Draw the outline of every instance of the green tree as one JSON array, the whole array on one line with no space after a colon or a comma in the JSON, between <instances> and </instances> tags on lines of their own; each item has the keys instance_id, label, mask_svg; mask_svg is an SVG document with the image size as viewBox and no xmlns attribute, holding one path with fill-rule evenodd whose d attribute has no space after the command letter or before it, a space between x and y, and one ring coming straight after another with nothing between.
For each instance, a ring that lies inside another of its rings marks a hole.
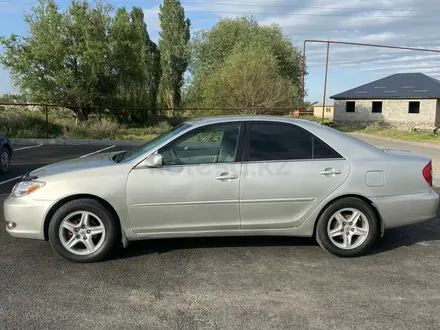
<instances>
[{"instance_id":1,"label":"green tree","mask_svg":"<svg viewBox=\"0 0 440 330\"><path fill-rule=\"evenodd\" d=\"M184 81L184 75L188 66L190 53L189 49L190 31L190 20L185 18L185 12L179 0L164 0L164 4L160 6L160 11L159 15L161 28L159 44L159 48L161 59L161 64L162 74L159 92L159 103L169 108L175 108L179 106L181 101L181 91Z\"/></svg>"},{"instance_id":2,"label":"green tree","mask_svg":"<svg viewBox=\"0 0 440 330\"><path fill-rule=\"evenodd\" d=\"M250 45L246 48L238 47L232 53L207 79L203 91L203 98L205 106L214 108L217 107L227 108L248 109L239 111L242 113L255 113L257 108L265 108L269 110L274 108L281 107L292 106L297 96L295 87L290 80L286 79L280 74L276 58L269 50L254 45Z\"/></svg>"},{"instance_id":3,"label":"green tree","mask_svg":"<svg viewBox=\"0 0 440 330\"><path fill-rule=\"evenodd\" d=\"M29 27L30 35L26 37L20 37L16 35L0 39L0 43L5 47L5 53L0 58L0 62L11 71L13 80L30 99L36 102L50 102L73 105L79 120L87 120L89 109L107 102L112 94L114 87L114 82L108 62L109 50L106 38L110 22L110 7L99 2L94 9L85 1L72 1L69 8L65 13L61 13L53 0L40 0L38 5L32 9L31 13L25 16L25 21Z\"/></svg>"},{"instance_id":4,"label":"green tree","mask_svg":"<svg viewBox=\"0 0 440 330\"><path fill-rule=\"evenodd\" d=\"M217 75L221 70L225 70L225 61L231 61L230 56L234 56L236 62L239 55L243 51L242 58L253 54L264 53L267 58L272 55L271 61L275 60L275 68L271 62L272 67L283 80L289 82L289 104L296 105L300 103L301 77L301 53L283 33L277 25L261 26L252 18L244 17L236 19L221 19L212 29L200 31L192 42L192 55L190 67L191 80L186 90L187 103L195 106L211 104L212 98L207 99L207 95L204 87L207 81L211 80L212 75ZM233 65L229 62L229 67Z\"/></svg>"},{"instance_id":5,"label":"green tree","mask_svg":"<svg viewBox=\"0 0 440 330\"><path fill-rule=\"evenodd\" d=\"M112 19L112 8L99 1L93 6L85 0L73 0L65 12L61 12L53 0L40 0L38 4L25 19L30 31L29 36L23 37L12 35L8 38L0 38L0 44L5 48L4 55L0 57L0 61L10 72L15 83L32 102L53 103L72 106L79 120L87 120L89 112L95 108L113 104L141 108L155 108L160 78L160 59L157 47L149 38L142 9L136 7L129 13L124 9L118 10ZM130 119L140 121L144 120L149 113L136 112Z\"/></svg>"},{"instance_id":6,"label":"green tree","mask_svg":"<svg viewBox=\"0 0 440 330\"><path fill-rule=\"evenodd\" d=\"M149 37L144 19L144 15L142 9L134 7L129 14L125 8L118 9L114 18L110 31L111 47L113 51L113 59L112 61L118 84L117 85L116 101L118 105L128 106L136 108L145 108L152 109L156 107L156 102L160 78L160 56L156 45ZM124 112L119 110L114 113L122 118L138 122L144 121L148 115L148 111L132 111Z\"/></svg>"}]
</instances>

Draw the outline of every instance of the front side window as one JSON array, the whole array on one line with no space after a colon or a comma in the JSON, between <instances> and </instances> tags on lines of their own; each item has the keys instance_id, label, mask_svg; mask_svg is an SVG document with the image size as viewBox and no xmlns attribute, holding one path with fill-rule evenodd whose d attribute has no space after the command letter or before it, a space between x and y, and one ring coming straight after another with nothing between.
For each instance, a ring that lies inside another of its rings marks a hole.
<instances>
[{"instance_id":1,"label":"front side window","mask_svg":"<svg viewBox=\"0 0 440 330\"><path fill-rule=\"evenodd\" d=\"M121 153L118 162L125 161L130 161L149 151L159 145L163 143L189 128L192 125L185 123L179 125L167 132L162 134L140 146L129 151L125 153Z\"/></svg>"},{"instance_id":2,"label":"front side window","mask_svg":"<svg viewBox=\"0 0 440 330\"><path fill-rule=\"evenodd\" d=\"M338 158L342 158L339 154L323 142L310 133L293 125L266 123L251 123L250 126L248 146L248 161L272 161L295 160L323 159Z\"/></svg>"},{"instance_id":3,"label":"front side window","mask_svg":"<svg viewBox=\"0 0 440 330\"><path fill-rule=\"evenodd\" d=\"M165 147L160 152L163 158L163 165L180 165L201 164L224 163L230 163L235 161L240 133L241 123L233 123L231 124L223 124L212 126L202 129L198 129L174 143Z\"/></svg>"}]
</instances>

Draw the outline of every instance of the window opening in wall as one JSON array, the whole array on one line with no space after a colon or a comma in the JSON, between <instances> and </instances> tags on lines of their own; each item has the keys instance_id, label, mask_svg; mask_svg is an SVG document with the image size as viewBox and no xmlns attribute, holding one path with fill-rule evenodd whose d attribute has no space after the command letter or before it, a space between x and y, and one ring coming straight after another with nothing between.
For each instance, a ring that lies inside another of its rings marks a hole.
<instances>
[{"instance_id":1,"label":"window opening in wall","mask_svg":"<svg viewBox=\"0 0 440 330\"><path fill-rule=\"evenodd\" d=\"M410 102L409 103L409 108L408 113L411 113L416 114L420 112L420 102L418 101L412 101Z\"/></svg>"},{"instance_id":2,"label":"window opening in wall","mask_svg":"<svg viewBox=\"0 0 440 330\"><path fill-rule=\"evenodd\" d=\"M375 101L373 102L372 103L372 112L375 113L382 113L382 102L380 101Z\"/></svg>"},{"instance_id":3,"label":"window opening in wall","mask_svg":"<svg viewBox=\"0 0 440 330\"><path fill-rule=\"evenodd\" d=\"M353 112L351 113L355 112L355 102L353 101L347 101L346 104L346 112Z\"/></svg>"}]
</instances>

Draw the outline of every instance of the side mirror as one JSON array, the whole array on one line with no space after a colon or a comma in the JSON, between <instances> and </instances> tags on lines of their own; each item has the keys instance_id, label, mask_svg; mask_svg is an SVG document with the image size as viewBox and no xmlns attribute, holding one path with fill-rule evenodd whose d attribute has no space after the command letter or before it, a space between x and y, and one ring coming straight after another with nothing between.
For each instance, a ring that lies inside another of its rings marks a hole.
<instances>
[{"instance_id":1,"label":"side mirror","mask_svg":"<svg viewBox=\"0 0 440 330\"><path fill-rule=\"evenodd\" d=\"M148 156L143 162L143 165L150 168L155 168L162 167L163 165L163 159L161 154L157 153L158 154L153 154Z\"/></svg>"}]
</instances>

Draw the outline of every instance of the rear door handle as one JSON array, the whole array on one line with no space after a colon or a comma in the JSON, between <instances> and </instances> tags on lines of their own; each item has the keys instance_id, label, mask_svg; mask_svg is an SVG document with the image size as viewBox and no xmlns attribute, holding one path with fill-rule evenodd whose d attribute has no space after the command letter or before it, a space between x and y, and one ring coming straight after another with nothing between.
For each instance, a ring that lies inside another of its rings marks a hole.
<instances>
[{"instance_id":1,"label":"rear door handle","mask_svg":"<svg viewBox=\"0 0 440 330\"><path fill-rule=\"evenodd\" d=\"M322 175L331 176L338 175L342 173L340 170L337 170L333 168L327 168L319 173Z\"/></svg>"},{"instance_id":2,"label":"rear door handle","mask_svg":"<svg viewBox=\"0 0 440 330\"><path fill-rule=\"evenodd\" d=\"M238 179L238 175L236 175L228 173L222 173L221 175L216 177L217 180L231 180Z\"/></svg>"}]
</instances>

